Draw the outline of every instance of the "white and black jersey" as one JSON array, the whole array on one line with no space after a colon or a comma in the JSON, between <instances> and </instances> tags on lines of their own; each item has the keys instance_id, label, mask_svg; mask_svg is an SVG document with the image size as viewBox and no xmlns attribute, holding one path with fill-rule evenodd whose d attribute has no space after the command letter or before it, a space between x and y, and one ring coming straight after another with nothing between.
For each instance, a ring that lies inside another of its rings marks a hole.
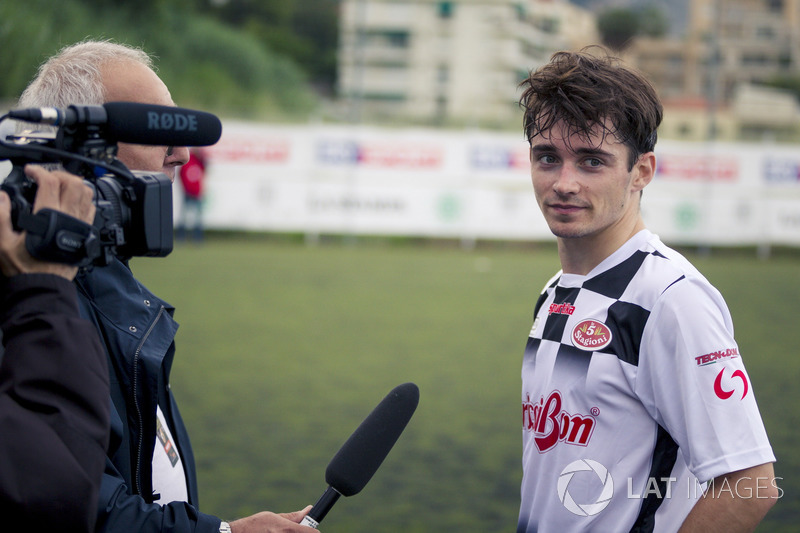
<instances>
[{"instance_id":1,"label":"white and black jersey","mask_svg":"<svg viewBox=\"0 0 800 533\"><path fill-rule=\"evenodd\" d=\"M664 245L656 236L644 229L585 276L559 273L546 286L537 303L522 369L523 474L518 533L577 532L676 531L702 493L701 483L727 473L775 461L733 333L732 319L721 295L684 257Z\"/></svg>"}]
</instances>

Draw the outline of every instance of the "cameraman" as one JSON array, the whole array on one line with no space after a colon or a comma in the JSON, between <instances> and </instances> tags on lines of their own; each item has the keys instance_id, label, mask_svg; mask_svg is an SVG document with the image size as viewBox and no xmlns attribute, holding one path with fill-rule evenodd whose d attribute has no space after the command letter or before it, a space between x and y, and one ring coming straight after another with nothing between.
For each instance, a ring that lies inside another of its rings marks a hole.
<instances>
[{"instance_id":1,"label":"cameraman","mask_svg":"<svg viewBox=\"0 0 800 533\"><path fill-rule=\"evenodd\" d=\"M4 530L85 532L94 530L98 497L108 439L109 417L109 381L106 357L92 324L79 316L76 290L71 281L77 273L77 267L38 261L29 255L25 246L25 234L13 231L11 220L11 203L6 192L0 192L0 299L0 324L5 352L0 363L0 507ZM39 185L32 210L47 208L58 210L88 223L94 219L93 192L79 177L30 165L24 171Z\"/></svg>"},{"instance_id":2,"label":"cameraman","mask_svg":"<svg viewBox=\"0 0 800 533\"><path fill-rule=\"evenodd\" d=\"M107 532L175 533L191 531L195 533L307 532L308 528L299 524L309 509L286 514L263 512L228 524L219 518L199 512L196 471L188 434L169 385L169 375L175 353L174 338L178 325L173 318L174 308L153 294L134 277L126 259L122 258L80 274L75 281L78 288L82 315L93 321L103 340L110 359L112 408L111 415L111 438L98 506L98 529ZM141 50L105 41L86 41L65 48L41 66L37 75L20 98L19 107L67 107L71 105L99 105L113 101L174 106L169 90L153 70L150 57ZM187 147L148 146L119 143L118 159L131 170L162 172L174 180L176 168L188 161Z\"/></svg>"}]
</instances>

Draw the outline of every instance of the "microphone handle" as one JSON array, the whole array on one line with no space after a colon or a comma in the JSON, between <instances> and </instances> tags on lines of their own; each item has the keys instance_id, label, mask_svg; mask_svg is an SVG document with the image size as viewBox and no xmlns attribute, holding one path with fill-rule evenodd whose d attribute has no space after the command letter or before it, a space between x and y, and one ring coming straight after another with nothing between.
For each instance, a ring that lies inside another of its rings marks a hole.
<instances>
[{"instance_id":1,"label":"microphone handle","mask_svg":"<svg viewBox=\"0 0 800 533\"><path fill-rule=\"evenodd\" d=\"M319 524L341 495L337 490L330 486L329 485L323 494L304 518L300 524L316 529Z\"/></svg>"}]
</instances>

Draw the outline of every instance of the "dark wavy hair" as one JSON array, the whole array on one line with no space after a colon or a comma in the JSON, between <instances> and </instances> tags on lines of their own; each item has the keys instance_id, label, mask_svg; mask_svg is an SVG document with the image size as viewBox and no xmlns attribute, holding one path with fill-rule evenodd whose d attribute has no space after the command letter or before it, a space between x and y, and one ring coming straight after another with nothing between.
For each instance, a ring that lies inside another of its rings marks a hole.
<instances>
[{"instance_id":1,"label":"dark wavy hair","mask_svg":"<svg viewBox=\"0 0 800 533\"><path fill-rule=\"evenodd\" d=\"M577 52L556 52L549 63L534 71L520 85L523 91L518 104L524 109L524 132L529 142L538 135L548 131L557 123L565 124L567 137L577 134L581 138L589 140L597 127L601 127L601 140L610 134L630 149L629 171L641 154L653 151L657 140L657 129L663 117L663 108L654 88L644 76L627 67L599 46ZM593 54L595 48L603 54Z\"/></svg>"}]
</instances>

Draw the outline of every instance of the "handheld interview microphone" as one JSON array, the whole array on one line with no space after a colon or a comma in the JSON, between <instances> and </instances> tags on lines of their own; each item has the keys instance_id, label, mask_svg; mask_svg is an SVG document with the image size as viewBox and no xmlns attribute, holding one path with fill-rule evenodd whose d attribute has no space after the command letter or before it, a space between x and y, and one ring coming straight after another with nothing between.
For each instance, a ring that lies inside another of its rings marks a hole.
<instances>
[{"instance_id":1,"label":"handheld interview microphone","mask_svg":"<svg viewBox=\"0 0 800 533\"><path fill-rule=\"evenodd\" d=\"M72 105L63 110L55 107L32 108L13 110L8 113L9 118L64 127L80 125L96 125L102 127L110 141L139 144L167 146L208 146L216 143L221 136L222 128L220 120L211 113L176 107L127 102L111 102L98 106L80 106Z\"/></svg>"},{"instance_id":2,"label":"handheld interview microphone","mask_svg":"<svg viewBox=\"0 0 800 533\"><path fill-rule=\"evenodd\" d=\"M300 524L316 528L341 495L350 496L358 493L374 475L405 428L415 411L419 401L419 389L415 383L405 383L394 388L365 419L342 446L327 466L325 477L328 487Z\"/></svg>"}]
</instances>

